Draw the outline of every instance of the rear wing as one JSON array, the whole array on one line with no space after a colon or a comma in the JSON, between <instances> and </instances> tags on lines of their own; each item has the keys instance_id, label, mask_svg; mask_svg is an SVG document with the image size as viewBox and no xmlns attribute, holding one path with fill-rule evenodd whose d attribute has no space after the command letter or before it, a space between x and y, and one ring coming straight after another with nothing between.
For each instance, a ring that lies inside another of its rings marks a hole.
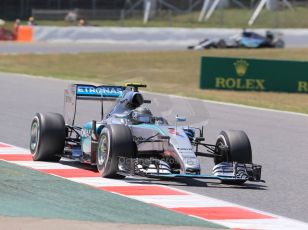
<instances>
[{"instance_id":1,"label":"rear wing","mask_svg":"<svg viewBox=\"0 0 308 230\"><path fill-rule=\"evenodd\" d=\"M127 87L121 86L112 86L102 85L98 86L83 84L73 84L68 87L64 92L64 117L66 124L73 126L74 125L77 105L77 100L87 100L108 101L113 101L123 97L124 92ZM103 117L103 104L102 102L101 116Z\"/></svg>"},{"instance_id":2,"label":"rear wing","mask_svg":"<svg viewBox=\"0 0 308 230\"><path fill-rule=\"evenodd\" d=\"M76 89L76 99L91 100L114 100L123 96L123 93L126 88L127 87L119 86L107 86L103 85L99 86L89 85L85 85L77 84L79 85L75 85Z\"/></svg>"}]
</instances>

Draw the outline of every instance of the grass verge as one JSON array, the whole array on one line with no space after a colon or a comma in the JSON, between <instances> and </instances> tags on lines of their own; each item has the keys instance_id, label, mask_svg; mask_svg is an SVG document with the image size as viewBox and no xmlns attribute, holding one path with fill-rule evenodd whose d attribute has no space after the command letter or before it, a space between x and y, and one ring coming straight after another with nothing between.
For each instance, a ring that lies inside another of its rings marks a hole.
<instances>
[{"instance_id":1,"label":"grass verge","mask_svg":"<svg viewBox=\"0 0 308 230\"><path fill-rule=\"evenodd\" d=\"M289 49L277 50L264 49L260 50L220 50L194 51L162 52L110 53L66 54L30 55L0 55L0 71L5 72L25 73L33 75L50 76L63 79L80 80L111 84L129 82L141 82L149 84L147 90L152 91L226 102L235 103L266 108L299 112L308 114L308 94L270 93L272 92L243 92L212 90L199 90L199 81L200 57L205 55L214 56L250 57L263 58L284 59L297 60L308 60L308 49Z\"/></svg>"}]
</instances>

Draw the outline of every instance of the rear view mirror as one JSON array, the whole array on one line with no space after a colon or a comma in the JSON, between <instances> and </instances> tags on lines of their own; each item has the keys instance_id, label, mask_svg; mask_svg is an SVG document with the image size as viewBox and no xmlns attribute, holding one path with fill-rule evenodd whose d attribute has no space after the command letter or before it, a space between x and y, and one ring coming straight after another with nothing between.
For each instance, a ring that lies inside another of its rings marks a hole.
<instances>
[{"instance_id":1,"label":"rear view mirror","mask_svg":"<svg viewBox=\"0 0 308 230\"><path fill-rule=\"evenodd\" d=\"M179 117L177 114L176 118L176 122L185 122L186 120L186 118L184 117Z\"/></svg>"}]
</instances>

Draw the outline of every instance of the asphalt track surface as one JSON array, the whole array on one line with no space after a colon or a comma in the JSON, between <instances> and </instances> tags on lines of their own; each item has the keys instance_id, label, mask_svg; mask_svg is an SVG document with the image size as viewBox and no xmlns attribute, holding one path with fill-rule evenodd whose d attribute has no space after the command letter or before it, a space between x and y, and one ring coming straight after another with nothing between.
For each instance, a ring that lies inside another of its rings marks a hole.
<instances>
[{"instance_id":1,"label":"asphalt track surface","mask_svg":"<svg viewBox=\"0 0 308 230\"><path fill-rule=\"evenodd\" d=\"M195 45L204 38L200 38L193 42L176 42L178 41L170 42L113 42L107 42L109 41L101 42L45 42L25 43L3 42L0 41L0 54L50 54L69 53L74 54L88 52L109 52L152 51L158 51L187 50L187 46L191 45ZM301 48L308 47L307 38L299 36L297 37L293 36L286 39L287 44L286 47L289 48Z\"/></svg>"},{"instance_id":2,"label":"asphalt track surface","mask_svg":"<svg viewBox=\"0 0 308 230\"><path fill-rule=\"evenodd\" d=\"M175 182L165 181L154 181L154 183L163 184L220 199L283 216L307 222L308 218L307 208L308 192L308 185L306 181L308 174L306 169L308 158L307 152L308 146L307 138L308 134L308 116L295 114L255 109L230 105L177 98L172 98L168 96L148 94L153 100L154 105L163 105L173 101L171 107L174 113L181 112L187 109L196 111L192 114L192 123L198 123L202 115L208 122L206 129L206 140L210 143L214 143L219 132L224 129L236 129L245 130L250 138L253 151L253 162L263 164L263 178L267 184L256 184L248 183L244 186L233 186L223 185L216 182L184 180ZM22 147L28 148L30 123L35 112L63 112L63 89L67 87L69 82L51 79L25 77L21 75L1 73L0 78L0 141ZM97 109L94 104L89 103L80 105L80 121L98 119L98 116L86 116L90 112L97 115ZM202 160L204 172L209 172L213 164L211 159Z\"/></svg>"}]
</instances>

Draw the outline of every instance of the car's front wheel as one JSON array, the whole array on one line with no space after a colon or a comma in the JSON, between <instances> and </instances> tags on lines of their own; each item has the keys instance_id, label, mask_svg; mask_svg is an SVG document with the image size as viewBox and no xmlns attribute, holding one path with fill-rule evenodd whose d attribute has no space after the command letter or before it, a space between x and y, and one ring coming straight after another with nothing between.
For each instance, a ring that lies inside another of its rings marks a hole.
<instances>
[{"instance_id":1,"label":"car's front wheel","mask_svg":"<svg viewBox=\"0 0 308 230\"><path fill-rule=\"evenodd\" d=\"M97 167L102 177L113 178L123 178L124 176L118 174L118 166L120 160L124 161L126 160L130 160L132 155L133 155L134 147L132 135L130 130L128 126L117 124L112 124L114 125L109 125L104 128L101 133L99 139L98 143L97 156L96 160L97 162Z\"/></svg>"},{"instance_id":2,"label":"car's front wheel","mask_svg":"<svg viewBox=\"0 0 308 230\"><path fill-rule=\"evenodd\" d=\"M222 183L233 184L241 184L245 182L248 178L248 177L244 164L252 164L252 154L250 142L248 137L245 132L237 130L228 130L226 131L222 131L219 135L216 142L217 154L221 156L214 157L215 166L213 170L214 174L223 177L231 170L236 174L237 179L221 179ZM234 167L233 162L240 163L234 171Z\"/></svg>"},{"instance_id":3,"label":"car's front wheel","mask_svg":"<svg viewBox=\"0 0 308 230\"><path fill-rule=\"evenodd\" d=\"M244 163L251 164L252 162L252 152L250 143L249 139L247 135L244 131L236 130L228 130L226 131L222 131L219 135L216 142L216 146L217 146L219 151L220 157L215 157L214 160L215 165L220 163L223 162L231 162Z\"/></svg>"}]
</instances>

